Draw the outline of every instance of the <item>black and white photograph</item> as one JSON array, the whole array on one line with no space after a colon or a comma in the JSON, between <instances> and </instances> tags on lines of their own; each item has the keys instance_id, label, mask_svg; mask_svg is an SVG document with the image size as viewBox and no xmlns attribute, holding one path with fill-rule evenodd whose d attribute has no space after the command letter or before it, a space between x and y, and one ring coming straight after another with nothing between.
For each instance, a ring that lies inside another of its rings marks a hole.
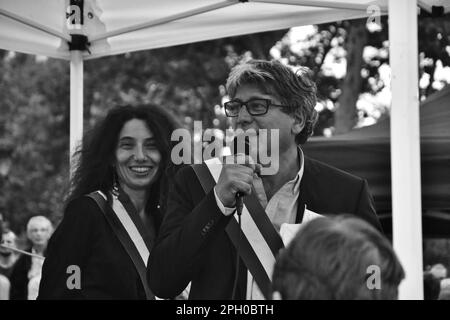
<instances>
[{"instance_id":1,"label":"black and white photograph","mask_svg":"<svg viewBox=\"0 0 450 320\"><path fill-rule=\"evenodd\" d=\"M0 301L0 309L12 300L54 300L138 300L147 300L159 314L180 318L282 318L294 309L293 300L450 300L450 0L126 0L0 0Z\"/></svg>"}]
</instances>

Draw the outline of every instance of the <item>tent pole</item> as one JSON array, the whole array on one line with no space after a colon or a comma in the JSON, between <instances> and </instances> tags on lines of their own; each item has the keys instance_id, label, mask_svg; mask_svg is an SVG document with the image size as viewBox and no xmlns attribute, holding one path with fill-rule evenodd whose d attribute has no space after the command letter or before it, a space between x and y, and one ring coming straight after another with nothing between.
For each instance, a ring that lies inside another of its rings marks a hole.
<instances>
[{"instance_id":1,"label":"tent pole","mask_svg":"<svg viewBox=\"0 0 450 320\"><path fill-rule=\"evenodd\" d=\"M172 15L159 19L153 20L155 21L146 22L132 26L116 30L111 31L97 36L90 37L91 45L95 42L128 33L141 30L147 28L169 23L170 22L179 20L204 13L210 12L216 10L238 4L240 0L224 0L224 1L217 3L212 4L184 12Z\"/></svg>"},{"instance_id":2,"label":"tent pole","mask_svg":"<svg viewBox=\"0 0 450 320\"><path fill-rule=\"evenodd\" d=\"M74 168L74 152L81 141L83 133L83 62L82 51L78 50L72 50L70 53L70 103L70 176L72 179Z\"/></svg>"},{"instance_id":3,"label":"tent pole","mask_svg":"<svg viewBox=\"0 0 450 320\"><path fill-rule=\"evenodd\" d=\"M418 44L417 5L416 0L389 0L389 31L392 103L391 110L391 160L392 194L393 245L407 275L399 289L399 299L423 299L422 227L421 182L420 147L419 108L418 89Z\"/></svg>"},{"instance_id":4,"label":"tent pole","mask_svg":"<svg viewBox=\"0 0 450 320\"><path fill-rule=\"evenodd\" d=\"M320 8L333 9L353 10L358 11L366 11L370 4L364 3L357 3L346 1L348 2L338 1L328 1L306 0L250 0L250 2L255 3L259 3L280 4L298 6L304 6ZM387 7L379 5L378 6L383 14L387 11Z\"/></svg>"}]
</instances>

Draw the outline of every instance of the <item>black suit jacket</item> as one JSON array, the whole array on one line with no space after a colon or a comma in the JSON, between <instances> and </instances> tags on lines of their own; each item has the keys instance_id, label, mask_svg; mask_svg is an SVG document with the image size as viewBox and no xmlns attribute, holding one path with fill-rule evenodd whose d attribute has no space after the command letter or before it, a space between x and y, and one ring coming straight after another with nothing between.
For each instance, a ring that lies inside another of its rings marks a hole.
<instances>
[{"instance_id":1,"label":"black suit jacket","mask_svg":"<svg viewBox=\"0 0 450 320\"><path fill-rule=\"evenodd\" d=\"M31 257L27 255L21 255L16 262L13 268L10 279L11 286L10 291L10 300L28 300L28 283L29 281L28 277L28 273L31 267ZM31 252L31 248L24 250L27 252Z\"/></svg>"},{"instance_id":2,"label":"black suit jacket","mask_svg":"<svg viewBox=\"0 0 450 320\"><path fill-rule=\"evenodd\" d=\"M189 299L231 299L233 282L235 275L236 250L228 237L225 228L232 217L223 215L218 207L212 190L205 196L202 188L192 168L188 166L178 171L169 195L167 212L162 224L158 238L149 257L148 276L150 287L157 296L167 298L176 296L192 281ZM301 222L304 206L317 213L327 215L345 213L353 214L367 221L380 230L381 226L378 220L366 181L320 162L305 157L303 177L301 183L298 210L296 219L297 223ZM241 260L236 299L246 299L246 269Z\"/></svg>"},{"instance_id":3,"label":"black suit jacket","mask_svg":"<svg viewBox=\"0 0 450 320\"><path fill-rule=\"evenodd\" d=\"M147 299L138 273L131 259L114 233L105 217L93 199L83 196L71 202L67 207L63 220L50 239L47 251L47 257L44 263L38 299ZM81 271L81 288L69 290L66 283L68 278L75 273L67 273L67 268L71 265L79 266ZM159 213L153 215L155 226L159 227L161 217Z\"/></svg>"}]
</instances>

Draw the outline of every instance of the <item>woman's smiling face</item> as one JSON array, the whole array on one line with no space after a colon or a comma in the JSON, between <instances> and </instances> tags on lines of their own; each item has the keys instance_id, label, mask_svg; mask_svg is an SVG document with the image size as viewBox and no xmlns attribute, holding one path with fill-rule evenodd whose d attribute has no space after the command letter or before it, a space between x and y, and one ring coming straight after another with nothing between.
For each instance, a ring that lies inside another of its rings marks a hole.
<instances>
[{"instance_id":1,"label":"woman's smiling face","mask_svg":"<svg viewBox=\"0 0 450 320\"><path fill-rule=\"evenodd\" d=\"M156 139L144 121L139 119L131 119L125 123L120 132L115 154L115 165L119 183L125 192L129 189L137 190L146 189L156 180L160 163L162 156L156 146Z\"/></svg>"}]
</instances>

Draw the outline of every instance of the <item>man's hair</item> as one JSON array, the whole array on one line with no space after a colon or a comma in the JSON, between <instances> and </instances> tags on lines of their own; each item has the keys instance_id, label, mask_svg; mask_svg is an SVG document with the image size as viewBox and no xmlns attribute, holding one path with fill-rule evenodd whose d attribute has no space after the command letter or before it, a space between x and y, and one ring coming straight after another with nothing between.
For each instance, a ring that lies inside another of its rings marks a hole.
<instances>
[{"instance_id":1,"label":"man's hair","mask_svg":"<svg viewBox=\"0 0 450 320\"><path fill-rule=\"evenodd\" d=\"M15 241L17 238L17 236L12 230L8 229L3 229L2 234L1 232L1 236L6 235L12 235L12 236L14 239Z\"/></svg>"},{"instance_id":2,"label":"man's hair","mask_svg":"<svg viewBox=\"0 0 450 320\"><path fill-rule=\"evenodd\" d=\"M39 222L47 224L49 227L49 232L52 232L53 230L53 226L51 222L47 217L43 216L34 216L30 218L27 224L27 232L31 231L30 230L32 225Z\"/></svg>"},{"instance_id":3,"label":"man's hair","mask_svg":"<svg viewBox=\"0 0 450 320\"><path fill-rule=\"evenodd\" d=\"M404 277L404 271L389 241L374 228L363 220L345 215L331 218L318 218L308 223L302 227L287 248L282 250L276 261L273 277L273 290L280 292L282 299L303 300L318 300L393 299L398 298L398 286ZM380 287L367 285L374 283L368 278L372 275L369 266L378 266L380 271Z\"/></svg>"},{"instance_id":4,"label":"man's hair","mask_svg":"<svg viewBox=\"0 0 450 320\"><path fill-rule=\"evenodd\" d=\"M227 80L226 87L228 93L231 99L234 98L239 87L246 84L253 84L258 86L264 93L272 95L280 100L281 104L285 106L282 110L304 124L304 128L296 137L297 144L304 144L313 133L313 130L318 118L318 114L315 108L317 100L316 94L317 90L316 84L312 79L312 75L310 69L306 67L300 67L294 72L292 68L284 65L277 61L252 60L235 66L231 71Z\"/></svg>"}]
</instances>

